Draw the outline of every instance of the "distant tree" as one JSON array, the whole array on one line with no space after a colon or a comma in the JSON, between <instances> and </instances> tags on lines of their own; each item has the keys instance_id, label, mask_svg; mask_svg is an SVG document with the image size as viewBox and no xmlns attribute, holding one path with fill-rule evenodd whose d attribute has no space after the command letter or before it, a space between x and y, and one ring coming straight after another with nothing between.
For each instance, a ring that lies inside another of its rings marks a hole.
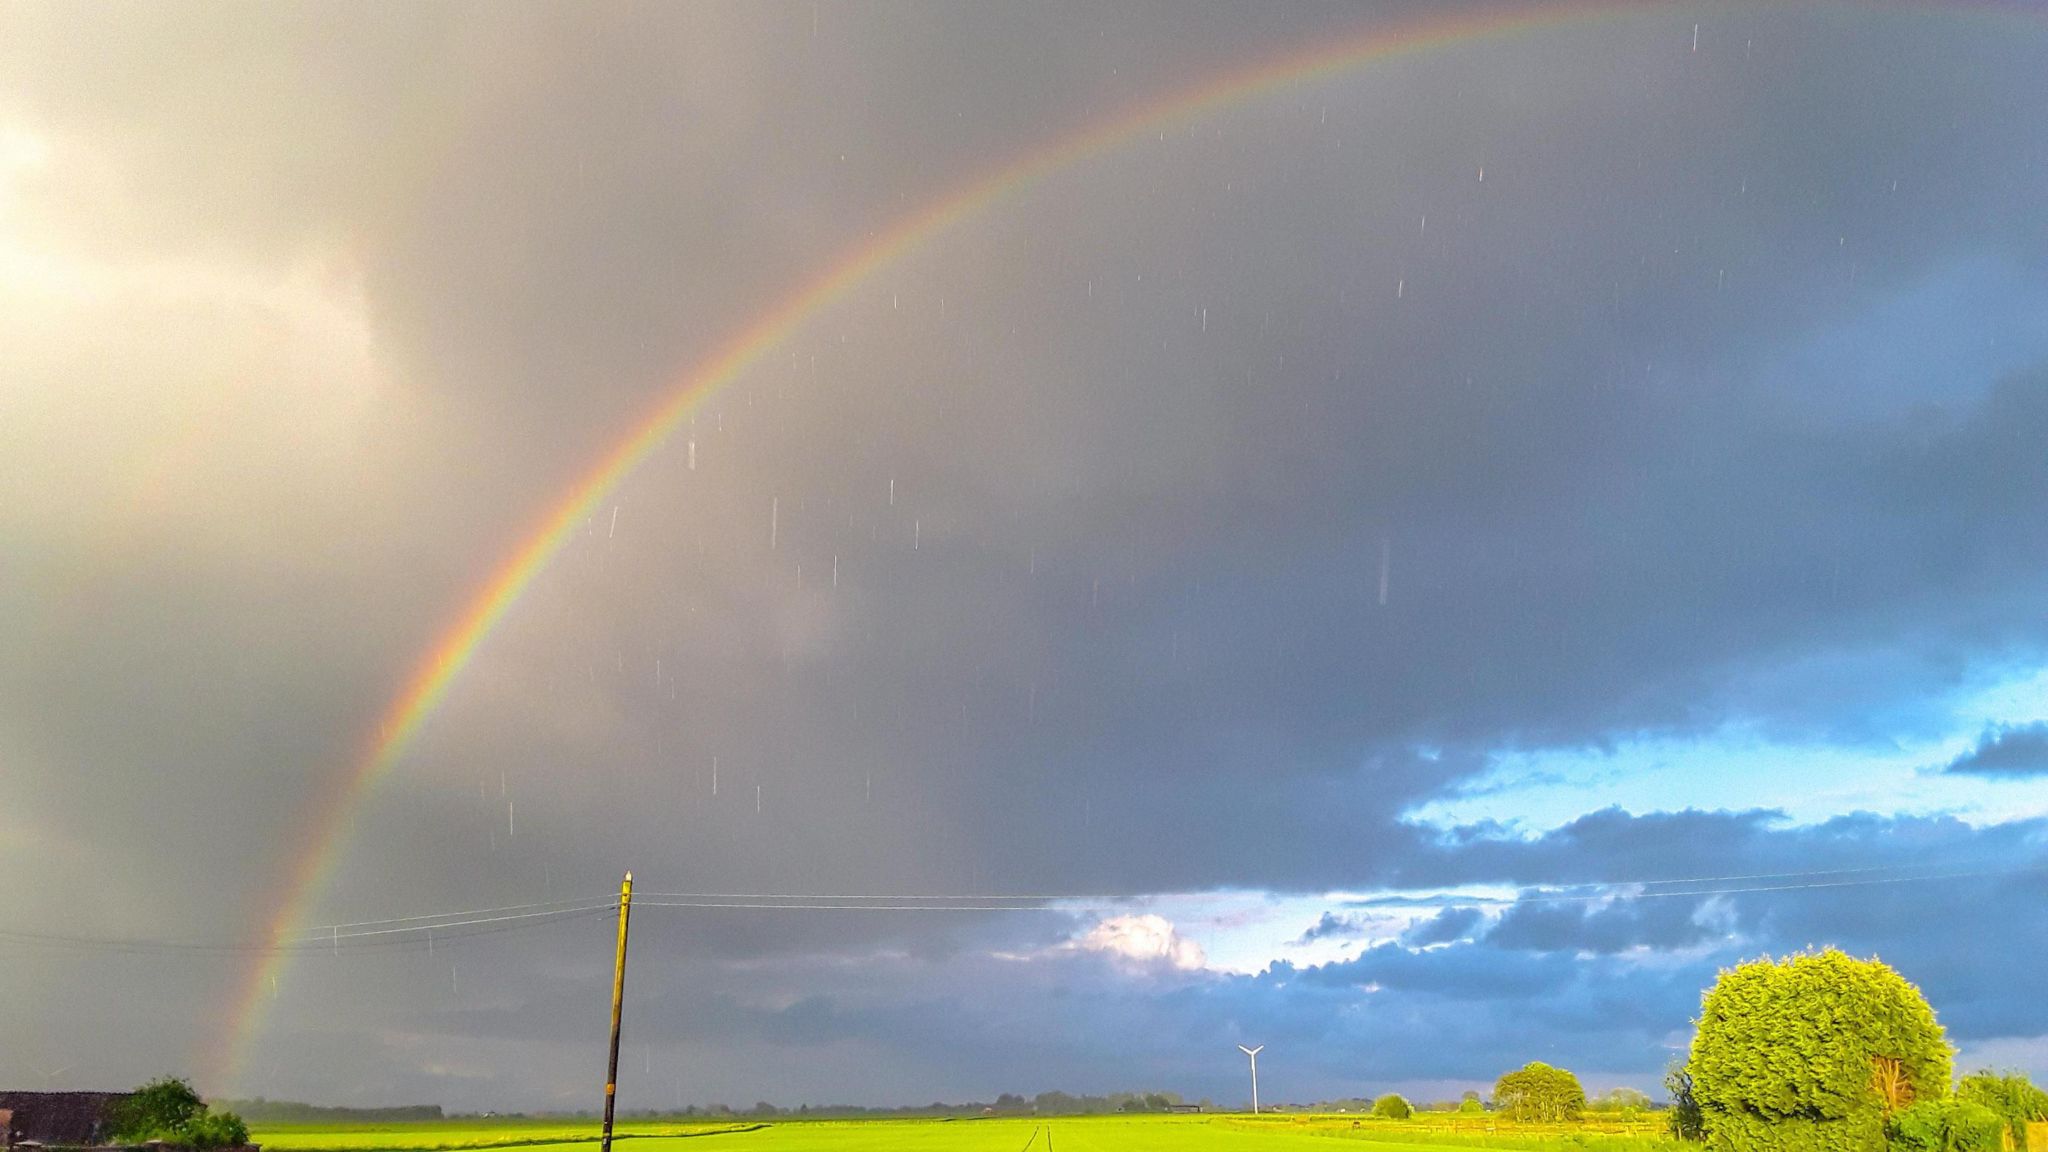
<instances>
[{"instance_id":1,"label":"distant tree","mask_svg":"<svg viewBox=\"0 0 2048 1152\"><path fill-rule=\"evenodd\" d=\"M1541 1062L1532 1062L1520 1069L1503 1075L1496 1083L1495 1098L1499 1106L1514 1120L1551 1122L1578 1120L1585 1106L1585 1095L1577 1077L1567 1070L1553 1067Z\"/></svg>"},{"instance_id":2,"label":"distant tree","mask_svg":"<svg viewBox=\"0 0 2048 1152\"><path fill-rule=\"evenodd\" d=\"M1674 1065L1666 1072L1665 1085L1672 1105L1667 1118L1669 1133L1675 1138L1683 1141L1698 1142L1704 1139L1701 1111L1695 1096L1691 1075L1681 1066Z\"/></svg>"},{"instance_id":3,"label":"distant tree","mask_svg":"<svg viewBox=\"0 0 2048 1152\"><path fill-rule=\"evenodd\" d=\"M776 1106L769 1102L759 1100L751 1110L751 1114L758 1116L772 1116L778 1113Z\"/></svg>"},{"instance_id":4,"label":"distant tree","mask_svg":"<svg viewBox=\"0 0 2048 1152\"><path fill-rule=\"evenodd\" d=\"M1829 951L1754 961L1723 972L1705 996L1687 1067L1707 1143L1712 1152L1847 1152L1883 1146L1887 1117L1919 1101L1941 1099L1949 1091L1951 1054L1941 1027L1920 991L1887 965Z\"/></svg>"},{"instance_id":5,"label":"distant tree","mask_svg":"<svg viewBox=\"0 0 2048 1152\"><path fill-rule=\"evenodd\" d=\"M1649 1109L1652 1102L1648 1095L1632 1087L1618 1086L1605 1093L1588 1101L1586 1110L1591 1111L1632 1115L1638 1114Z\"/></svg>"},{"instance_id":6,"label":"distant tree","mask_svg":"<svg viewBox=\"0 0 2048 1152\"><path fill-rule=\"evenodd\" d=\"M1009 1110L1022 1110L1029 1102L1019 1094L1005 1092L999 1095L995 1103L996 1108Z\"/></svg>"},{"instance_id":7,"label":"distant tree","mask_svg":"<svg viewBox=\"0 0 2048 1152\"><path fill-rule=\"evenodd\" d=\"M2000 1073L1985 1069L1964 1077L1957 1087L1956 1097L1988 1108L2001 1118L2012 1138L2014 1146L2023 1152L2028 1149L2027 1130L2029 1122L2048 1121L2048 1093L2032 1084L2025 1074L2015 1071Z\"/></svg>"},{"instance_id":8,"label":"distant tree","mask_svg":"<svg viewBox=\"0 0 2048 1152\"><path fill-rule=\"evenodd\" d=\"M111 1138L120 1141L139 1143L181 1131L207 1111L204 1101L185 1079L174 1077L163 1077L143 1085L110 1109L109 1124Z\"/></svg>"},{"instance_id":9,"label":"distant tree","mask_svg":"<svg viewBox=\"0 0 2048 1152\"><path fill-rule=\"evenodd\" d=\"M1373 1115L1394 1120L1404 1120L1410 1117L1413 1110L1409 1102L1398 1094L1388 1094L1378 1097L1374 1102L1372 1110Z\"/></svg>"}]
</instances>

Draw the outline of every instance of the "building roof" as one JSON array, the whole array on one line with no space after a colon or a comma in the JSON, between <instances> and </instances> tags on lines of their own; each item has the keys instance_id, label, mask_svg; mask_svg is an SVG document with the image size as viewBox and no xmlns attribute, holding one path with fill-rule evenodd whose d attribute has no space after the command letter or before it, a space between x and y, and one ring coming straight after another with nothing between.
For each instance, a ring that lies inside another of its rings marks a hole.
<instances>
[{"instance_id":1,"label":"building roof","mask_svg":"<svg viewBox=\"0 0 2048 1152\"><path fill-rule=\"evenodd\" d=\"M102 1141L110 1107L131 1094L120 1092L0 1091L0 1112L11 1113L6 1143L29 1141L45 1144L90 1145Z\"/></svg>"}]
</instances>

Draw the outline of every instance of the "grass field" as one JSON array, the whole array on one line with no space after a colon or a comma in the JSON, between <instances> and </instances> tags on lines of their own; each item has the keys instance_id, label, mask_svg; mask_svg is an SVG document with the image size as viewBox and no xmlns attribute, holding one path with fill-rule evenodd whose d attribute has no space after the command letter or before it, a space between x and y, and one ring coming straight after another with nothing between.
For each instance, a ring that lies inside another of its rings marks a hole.
<instances>
[{"instance_id":1,"label":"grass field","mask_svg":"<svg viewBox=\"0 0 2048 1152\"><path fill-rule=\"evenodd\" d=\"M1508 1152L1668 1152L1671 1143L1646 1123L1617 1132L1577 1126L1454 1125L1430 1120L1399 1124L1344 1115L1110 1116L1106 1117L810 1120L781 1117L758 1123L739 1118L695 1121L632 1121L619 1124L620 1152L872 1152L888 1149L922 1152L1140 1152L1318 1149L1328 1152L1338 1143L1369 1144L1372 1152L1439 1152L1448 1147L1488 1148ZM253 1138L275 1152L408 1152L519 1147L539 1152L592 1152L597 1124L589 1119L469 1119L359 1126L260 1125Z\"/></svg>"}]
</instances>

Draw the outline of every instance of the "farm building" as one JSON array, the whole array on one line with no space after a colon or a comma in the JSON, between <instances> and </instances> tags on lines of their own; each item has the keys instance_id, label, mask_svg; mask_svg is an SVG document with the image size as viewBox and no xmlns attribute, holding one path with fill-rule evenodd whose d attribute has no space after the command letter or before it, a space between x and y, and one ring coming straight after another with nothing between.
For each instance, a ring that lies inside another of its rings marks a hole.
<instances>
[{"instance_id":1,"label":"farm building","mask_svg":"<svg viewBox=\"0 0 2048 1152\"><path fill-rule=\"evenodd\" d=\"M0 1091L0 1149L20 1144L89 1146L101 1143L106 1132L111 1106L128 1097L129 1093L97 1092Z\"/></svg>"}]
</instances>

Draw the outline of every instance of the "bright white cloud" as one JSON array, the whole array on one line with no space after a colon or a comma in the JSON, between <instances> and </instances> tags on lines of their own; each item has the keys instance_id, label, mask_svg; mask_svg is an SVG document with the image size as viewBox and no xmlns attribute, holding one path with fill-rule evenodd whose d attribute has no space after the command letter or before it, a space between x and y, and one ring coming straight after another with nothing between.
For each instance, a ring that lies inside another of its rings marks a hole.
<instances>
[{"instance_id":1,"label":"bright white cloud","mask_svg":"<svg viewBox=\"0 0 2048 1152\"><path fill-rule=\"evenodd\" d=\"M1182 936L1170 919L1154 914L1116 916L1102 920L1073 942L1079 949L1109 954L1125 960L1148 965L1163 963L1180 970L1197 970L1206 966L1206 955L1199 944Z\"/></svg>"}]
</instances>

